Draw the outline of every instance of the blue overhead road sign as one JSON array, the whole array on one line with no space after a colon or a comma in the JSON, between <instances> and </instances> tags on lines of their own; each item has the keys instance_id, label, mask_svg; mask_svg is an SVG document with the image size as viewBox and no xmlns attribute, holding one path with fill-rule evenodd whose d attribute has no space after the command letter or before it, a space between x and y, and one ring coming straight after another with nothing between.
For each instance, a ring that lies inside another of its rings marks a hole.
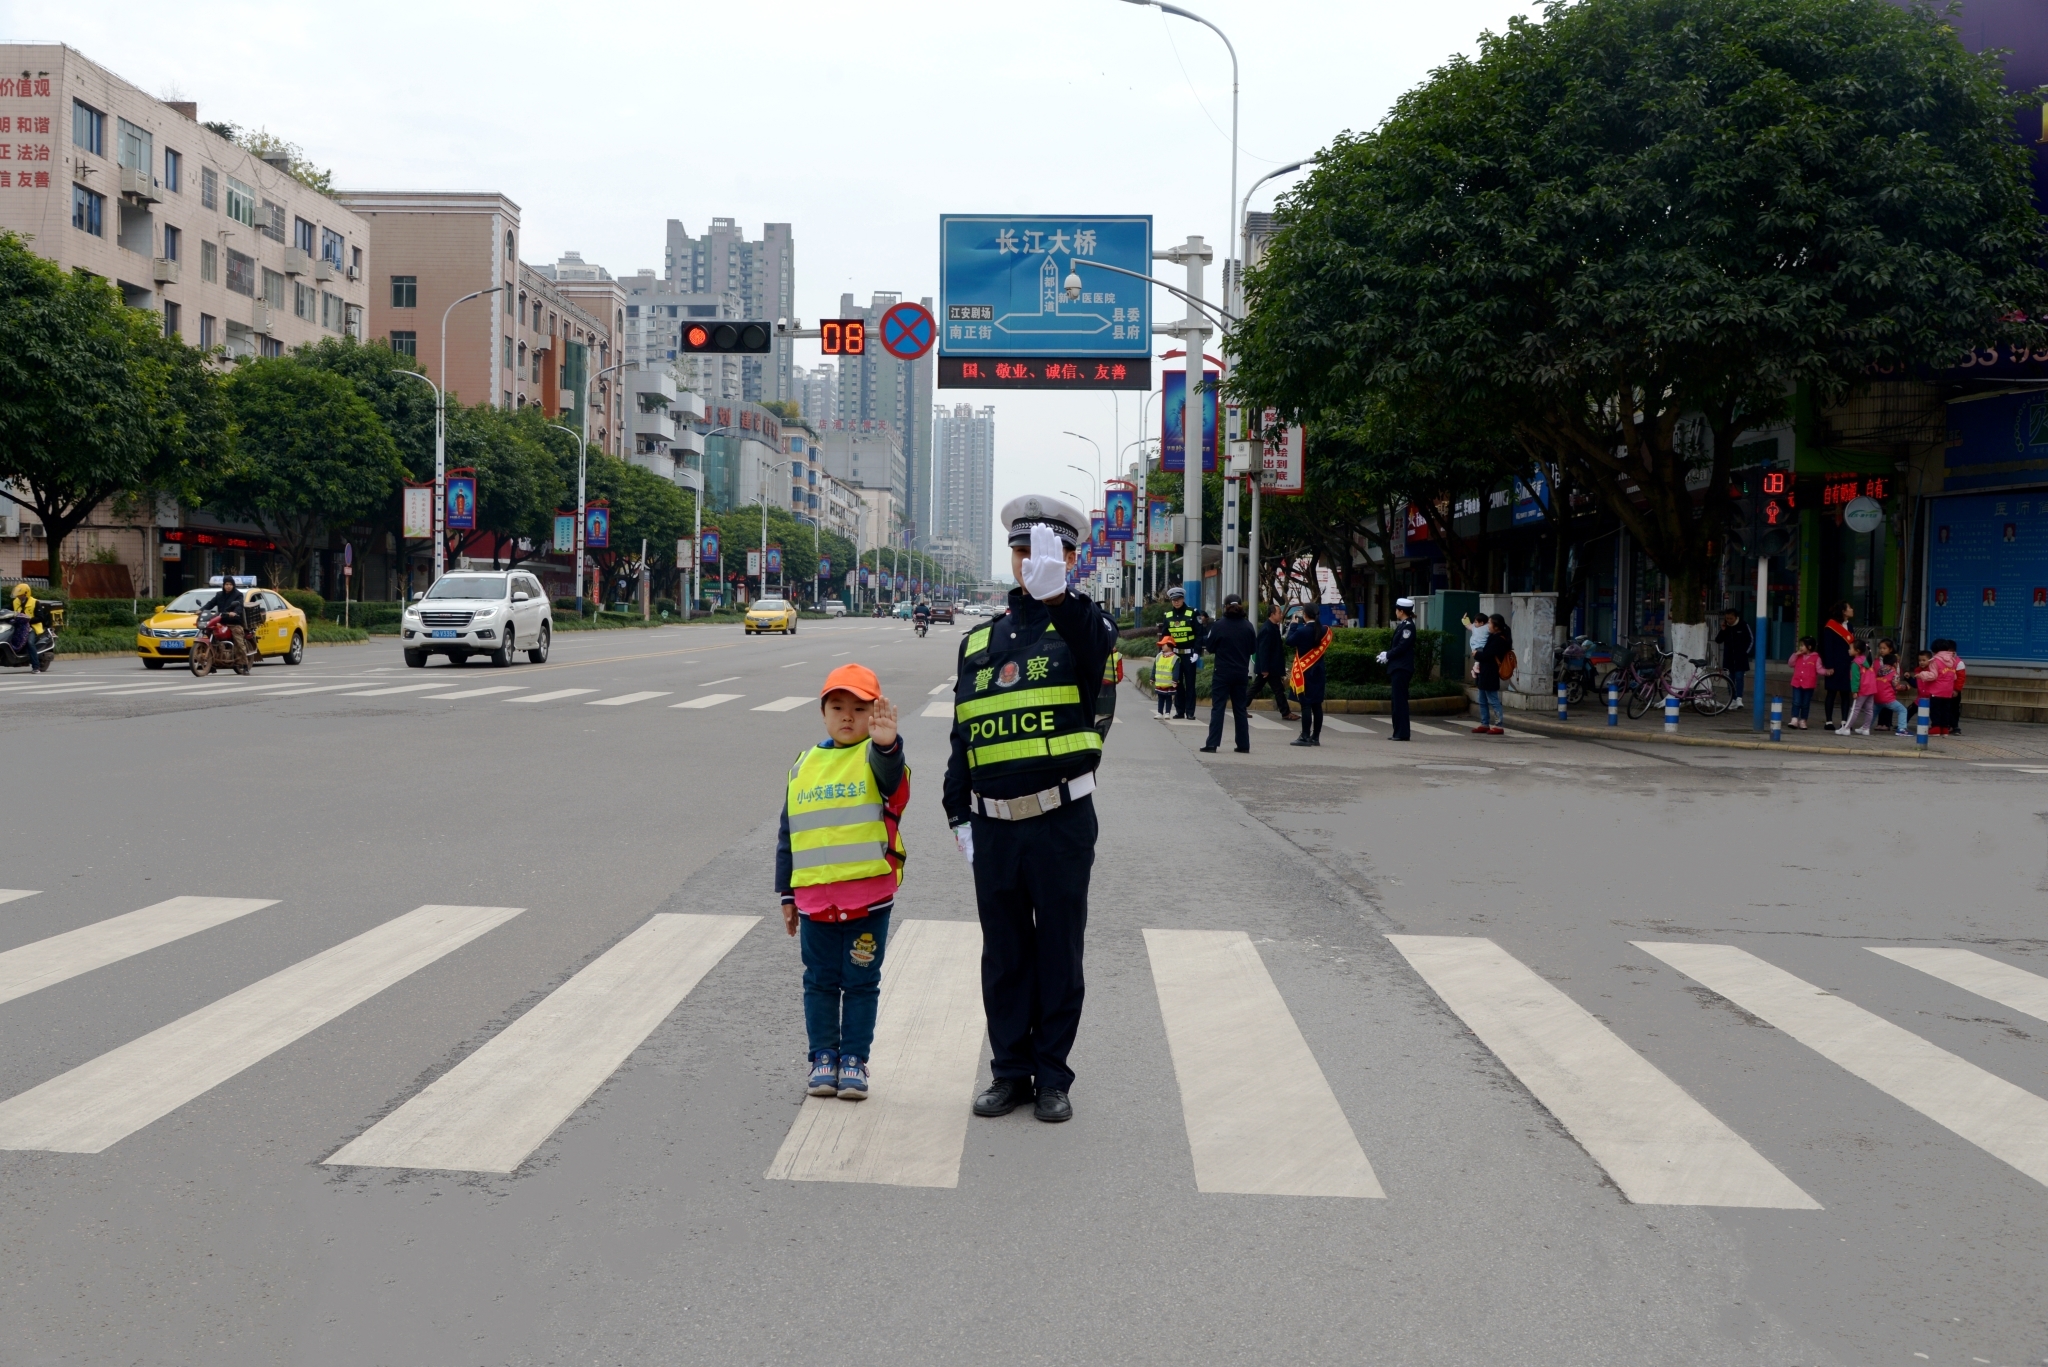
<instances>
[{"instance_id":1,"label":"blue overhead road sign","mask_svg":"<svg viewBox=\"0 0 2048 1367\"><path fill-rule=\"evenodd\" d=\"M939 350L942 357L1147 358L1151 352L1149 287L1142 279L1098 268L1098 262L1149 275L1151 264L1151 216L941 215L941 293ZM1080 298L1069 300L1064 287L1068 274L1080 276Z\"/></svg>"}]
</instances>

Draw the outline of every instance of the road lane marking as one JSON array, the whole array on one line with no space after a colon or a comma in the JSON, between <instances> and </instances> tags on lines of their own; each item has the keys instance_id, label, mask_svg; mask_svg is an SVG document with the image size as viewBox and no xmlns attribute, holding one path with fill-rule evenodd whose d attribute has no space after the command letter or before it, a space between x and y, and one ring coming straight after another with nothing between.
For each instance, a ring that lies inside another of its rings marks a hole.
<instances>
[{"instance_id":1,"label":"road lane marking","mask_svg":"<svg viewBox=\"0 0 2048 1367\"><path fill-rule=\"evenodd\" d=\"M433 700L446 700L467 699L520 691L525 686L515 685L498 685L436 695Z\"/></svg>"},{"instance_id":2,"label":"road lane marking","mask_svg":"<svg viewBox=\"0 0 2048 1367\"><path fill-rule=\"evenodd\" d=\"M531 703L552 701L599 691L593 688L567 688L516 698L504 699L508 702L521 703Z\"/></svg>"},{"instance_id":3,"label":"road lane marking","mask_svg":"<svg viewBox=\"0 0 2048 1367\"><path fill-rule=\"evenodd\" d=\"M706 681L691 685L692 687L703 688L712 687L719 684L735 681L744 676L729 676L716 680Z\"/></svg>"},{"instance_id":4,"label":"road lane marking","mask_svg":"<svg viewBox=\"0 0 2048 1367\"><path fill-rule=\"evenodd\" d=\"M11 1000L275 904L275 899L182 896L24 945L0 954L0 1003ZM0 902L34 894L0 895Z\"/></svg>"},{"instance_id":5,"label":"road lane marking","mask_svg":"<svg viewBox=\"0 0 2048 1367\"><path fill-rule=\"evenodd\" d=\"M1293 728L1277 721L1267 719L1259 714L1248 712L1247 717L1248 724L1252 729L1282 731L1292 730Z\"/></svg>"},{"instance_id":6,"label":"road lane marking","mask_svg":"<svg viewBox=\"0 0 2048 1367\"><path fill-rule=\"evenodd\" d=\"M834 652L831 658L839 658L852 653L848 651L842 651L840 652Z\"/></svg>"},{"instance_id":7,"label":"road lane marking","mask_svg":"<svg viewBox=\"0 0 2048 1367\"><path fill-rule=\"evenodd\" d=\"M1478 937L1393 935L1388 939L1432 989L1561 1123L1634 1204L1692 1205L1813 1210L1821 1207L1743 1139L1585 1009L1489 939Z\"/></svg>"},{"instance_id":8,"label":"road lane marking","mask_svg":"<svg viewBox=\"0 0 2048 1367\"><path fill-rule=\"evenodd\" d=\"M933 697L953 693L955 686L955 680L950 678L928 691L928 695Z\"/></svg>"},{"instance_id":9,"label":"road lane marking","mask_svg":"<svg viewBox=\"0 0 2048 1367\"><path fill-rule=\"evenodd\" d=\"M664 914L655 915L400 1108L324 1161L326 1165L430 1169L512 1173L609 1078L761 917Z\"/></svg>"},{"instance_id":10,"label":"road lane marking","mask_svg":"<svg viewBox=\"0 0 2048 1367\"><path fill-rule=\"evenodd\" d=\"M1380 1198L1385 1195L1333 1092L1247 934L1240 931L1147 929L1143 933L1178 1082L1197 1186L1200 1192Z\"/></svg>"},{"instance_id":11,"label":"road lane marking","mask_svg":"<svg viewBox=\"0 0 2048 1367\"><path fill-rule=\"evenodd\" d=\"M1638 947L1785 1033L1854 1075L2042 1183L2048 1184L2048 1102L1872 1013L1731 945L1634 941Z\"/></svg>"},{"instance_id":12,"label":"road lane marking","mask_svg":"<svg viewBox=\"0 0 2048 1367\"><path fill-rule=\"evenodd\" d=\"M2037 1019L2048 1020L2048 978L1969 950L1950 948L1873 948L1869 951L1920 971Z\"/></svg>"},{"instance_id":13,"label":"road lane marking","mask_svg":"<svg viewBox=\"0 0 2048 1367\"><path fill-rule=\"evenodd\" d=\"M770 1180L854 1182L956 1189L970 1115L969 1102L979 1066L986 1028L980 993L980 925L970 921L903 920L893 924L885 950L880 1002L870 1060L871 1092L858 1104L833 1098L807 1098L766 1175Z\"/></svg>"},{"instance_id":14,"label":"road lane marking","mask_svg":"<svg viewBox=\"0 0 2048 1367\"><path fill-rule=\"evenodd\" d=\"M726 702L738 699L745 695L725 693L713 693L672 705L672 709L701 709L716 706Z\"/></svg>"},{"instance_id":15,"label":"road lane marking","mask_svg":"<svg viewBox=\"0 0 2048 1367\"><path fill-rule=\"evenodd\" d=\"M785 712L814 701L810 696L792 696L778 699L772 702L750 709L757 712Z\"/></svg>"},{"instance_id":16,"label":"road lane marking","mask_svg":"<svg viewBox=\"0 0 2048 1367\"><path fill-rule=\"evenodd\" d=\"M31 896L38 895L39 890L0 889L0 905Z\"/></svg>"},{"instance_id":17,"label":"road lane marking","mask_svg":"<svg viewBox=\"0 0 2048 1367\"><path fill-rule=\"evenodd\" d=\"M79 683L30 685L11 690L12 694L18 696L32 694L86 694L126 688L132 686L126 680L119 683Z\"/></svg>"},{"instance_id":18,"label":"road lane marking","mask_svg":"<svg viewBox=\"0 0 2048 1367\"><path fill-rule=\"evenodd\" d=\"M302 696L308 694L330 692L357 687L353 683L302 687L294 687L289 690L270 693L265 700L278 698Z\"/></svg>"},{"instance_id":19,"label":"road lane marking","mask_svg":"<svg viewBox=\"0 0 2048 1367\"><path fill-rule=\"evenodd\" d=\"M161 1028L0 1103L0 1149L97 1153L174 1111L420 969L519 914L520 908L427 905L395 918L201 1008Z\"/></svg>"},{"instance_id":20,"label":"road lane marking","mask_svg":"<svg viewBox=\"0 0 2048 1367\"><path fill-rule=\"evenodd\" d=\"M1410 726L1411 732L1419 732L1431 735L1446 736L1461 734L1457 731L1414 721L1411 717Z\"/></svg>"},{"instance_id":21,"label":"road lane marking","mask_svg":"<svg viewBox=\"0 0 2048 1367\"><path fill-rule=\"evenodd\" d=\"M456 681L446 681L426 682L361 690L342 694L344 696L383 696L457 687Z\"/></svg>"},{"instance_id":22,"label":"road lane marking","mask_svg":"<svg viewBox=\"0 0 2048 1367\"><path fill-rule=\"evenodd\" d=\"M669 695L670 690L634 692L609 698L588 701L582 705L605 706L622 706Z\"/></svg>"},{"instance_id":23,"label":"road lane marking","mask_svg":"<svg viewBox=\"0 0 2048 1367\"><path fill-rule=\"evenodd\" d=\"M954 712L954 704L950 701L942 700L928 703L919 714L921 717L950 719Z\"/></svg>"},{"instance_id":24,"label":"road lane marking","mask_svg":"<svg viewBox=\"0 0 2048 1367\"><path fill-rule=\"evenodd\" d=\"M807 661L797 661L778 666L784 669L796 667L810 663Z\"/></svg>"},{"instance_id":25,"label":"road lane marking","mask_svg":"<svg viewBox=\"0 0 2048 1367\"><path fill-rule=\"evenodd\" d=\"M1365 726L1337 719L1326 715L1322 723L1326 728L1340 732L1363 733L1370 733L1370 729Z\"/></svg>"}]
</instances>

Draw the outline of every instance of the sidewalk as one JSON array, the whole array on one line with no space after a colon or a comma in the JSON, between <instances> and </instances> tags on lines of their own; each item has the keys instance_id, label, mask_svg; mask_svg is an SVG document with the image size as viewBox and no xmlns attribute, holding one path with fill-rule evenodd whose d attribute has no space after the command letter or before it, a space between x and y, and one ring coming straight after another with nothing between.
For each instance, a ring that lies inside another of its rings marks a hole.
<instances>
[{"instance_id":1,"label":"sidewalk","mask_svg":"<svg viewBox=\"0 0 2048 1367\"><path fill-rule=\"evenodd\" d=\"M1810 730L1784 729L1782 742L1770 741L1766 714L1766 731L1752 731L1752 714L1746 699L1744 708L1708 719L1681 708L1676 743L1814 753L1894 757L1904 755L1984 761L2048 762L2048 726L1965 719L1961 735L1931 736L1924 753L1911 736L1900 740L1887 732L1842 737L1822 728L1817 699ZM1508 728L1561 737L1660 744L1674 740L1664 732L1662 705L1631 722L1623 708L1616 727L1608 727L1605 702L1591 700L1571 710L1568 722L1558 722L1554 709L1509 712Z\"/></svg>"}]
</instances>

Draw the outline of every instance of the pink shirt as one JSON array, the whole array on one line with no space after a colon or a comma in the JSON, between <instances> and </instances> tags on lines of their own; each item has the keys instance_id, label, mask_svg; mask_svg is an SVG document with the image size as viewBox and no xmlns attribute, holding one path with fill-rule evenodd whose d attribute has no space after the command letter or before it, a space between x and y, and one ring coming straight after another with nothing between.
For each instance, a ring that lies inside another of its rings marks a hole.
<instances>
[{"instance_id":1,"label":"pink shirt","mask_svg":"<svg viewBox=\"0 0 2048 1367\"><path fill-rule=\"evenodd\" d=\"M1858 696L1876 697L1879 692L1879 676L1876 668L1870 661L1858 659L1857 663L1860 670L1860 677L1858 689Z\"/></svg>"},{"instance_id":2,"label":"pink shirt","mask_svg":"<svg viewBox=\"0 0 2048 1367\"><path fill-rule=\"evenodd\" d=\"M1955 694L1957 658L1950 652L1942 651L1933 656L1927 667L1919 672L1917 676L1922 685L1921 692L1927 697L1949 698Z\"/></svg>"},{"instance_id":3,"label":"pink shirt","mask_svg":"<svg viewBox=\"0 0 2048 1367\"><path fill-rule=\"evenodd\" d=\"M1797 688L1817 688L1819 684L1820 658L1817 652L1796 652L1791 660L1791 686Z\"/></svg>"}]
</instances>

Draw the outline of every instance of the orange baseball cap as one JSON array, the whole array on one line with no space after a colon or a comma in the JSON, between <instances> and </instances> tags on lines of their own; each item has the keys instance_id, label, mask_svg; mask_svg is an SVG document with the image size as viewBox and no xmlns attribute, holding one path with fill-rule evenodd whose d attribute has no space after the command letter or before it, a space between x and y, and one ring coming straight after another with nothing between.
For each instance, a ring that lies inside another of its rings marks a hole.
<instances>
[{"instance_id":1,"label":"orange baseball cap","mask_svg":"<svg viewBox=\"0 0 2048 1367\"><path fill-rule=\"evenodd\" d=\"M834 691L847 691L864 700L873 701L882 696L879 680L872 670L857 664L846 664L833 669L826 678L820 692L821 698Z\"/></svg>"}]
</instances>

